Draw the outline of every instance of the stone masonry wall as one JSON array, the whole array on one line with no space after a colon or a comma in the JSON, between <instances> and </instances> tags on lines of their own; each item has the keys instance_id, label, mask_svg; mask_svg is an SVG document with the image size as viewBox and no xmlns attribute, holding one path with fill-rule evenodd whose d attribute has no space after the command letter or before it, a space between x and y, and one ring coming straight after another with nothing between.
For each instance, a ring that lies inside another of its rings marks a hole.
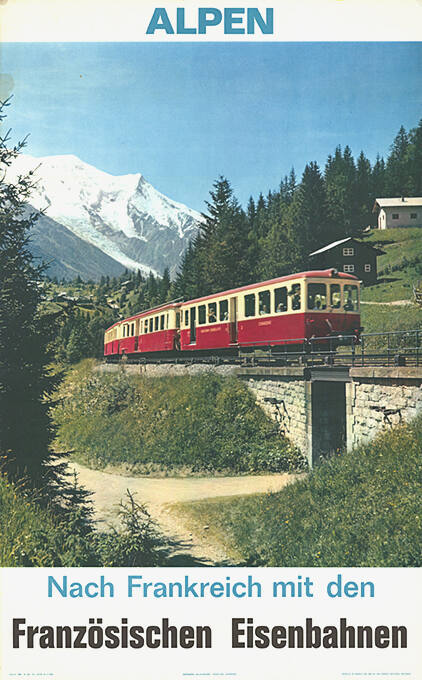
<instances>
[{"instance_id":1,"label":"stone masonry wall","mask_svg":"<svg viewBox=\"0 0 422 680\"><path fill-rule=\"evenodd\" d=\"M205 364L179 364L173 363L157 364L153 363L149 364L121 364L99 364L97 368L100 372L106 373L121 370L130 375L143 375L151 377L157 377L173 375L198 375L203 373L212 372L224 376L234 375L237 368L235 365L223 364L219 365Z\"/></svg>"},{"instance_id":2,"label":"stone masonry wall","mask_svg":"<svg viewBox=\"0 0 422 680\"><path fill-rule=\"evenodd\" d=\"M400 422L410 422L422 409L422 368L359 368L351 369L350 374L353 381L346 385L347 423L347 445L350 450L357 445L367 442L384 429Z\"/></svg>"},{"instance_id":3,"label":"stone masonry wall","mask_svg":"<svg viewBox=\"0 0 422 680\"><path fill-rule=\"evenodd\" d=\"M226 364L221 365L197 364L149 364L117 366L112 364L103 364L97 368L103 372L123 370L129 374L154 376L173 375L195 375L211 371L224 376L234 375L245 382L256 397L257 402L279 426L281 430L307 457L311 467L313 462L313 428L326 427L316 413L312 414L312 393L315 384L309 371L302 367L242 367ZM351 368L346 385L346 441L348 450L368 441L384 429L400 422L408 422L422 411L422 368L399 367L395 368ZM331 383L327 376L327 391Z\"/></svg>"},{"instance_id":4,"label":"stone masonry wall","mask_svg":"<svg viewBox=\"0 0 422 680\"><path fill-rule=\"evenodd\" d=\"M255 394L257 402L272 419L279 423L281 431L306 455L310 453L312 434L311 424L312 416L311 384L304 380L304 369L296 368L274 368L268 369L240 368L237 372L238 377L245 381L251 391ZM272 403L267 399L274 399L278 403Z\"/></svg>"}]
</instances>

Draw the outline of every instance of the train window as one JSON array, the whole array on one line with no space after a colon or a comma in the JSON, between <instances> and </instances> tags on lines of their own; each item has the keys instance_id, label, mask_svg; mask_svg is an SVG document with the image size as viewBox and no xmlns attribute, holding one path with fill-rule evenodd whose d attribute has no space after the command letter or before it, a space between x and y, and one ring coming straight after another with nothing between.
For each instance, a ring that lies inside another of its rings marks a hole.
<instances>
[{"instance_id":1,"label":"train window","mask_svg":"<svg viewBox=\"0 0 422 680\"><path fill-rule=\"evenodd\" d=\"M309 283L307 290L308 290L307 305L309 310L325 310L327 306L327 293L326 284L322 283Z\"/></svg>"},{"instance_id":2,"label":"train window","mask_svg":"<svg viewBox=\"0 0 422 680\"><path fill-rule=\"evenodd\" d=\"M135 325L133 322L131 325L131 335L134 336L135 332Z\"/></svg>"},{"instance_id":3,"label":"train window","mask_svg":"<svg viewBox=\"0 0 422 680\"><path fill-rule=\"evenodd\" d=\"M185 316L184 323L185 327L189 327L189 309L185 310Z\"/></svg>"},{"instance_id":4,"label":"train window","mask_svg":"<svg viewBox=\"0 0 422 680\"><path fill-rule=\"evenodd\" d=\"M275 313L287 312L287 288L288 287L284 286L279 288L275 289L275 301L274 299L275 307Z\"/></svg>"},{"instance_id":5,"label":"train window","mask_svg":"<svg viewBox=\"0 0 422 680\"><path fill-rule=\"evenodd\" d=\"M148 321L146 318L144 321L144 333L148 333Z\"/></svg>"},{"instance_id":6,"label":"train window","mask_svg":"<svg viewBox=\"0 0 422 680\"><path fill-rule=\"evenodd\" d=\"M169 325L169 313L167 313L166 316L166 329L168 329Z\"/></svg>"},{"instance_id":7,"label":"train window","mask_svg":"<svg viewBox=\"0 0 422 680\"><path fill-rule=\"evenodd\" d=\"M177 330L178 328L179 330L180 326L181 315L179 311L177 311L175 317L175 326Z\"/></svg>"},{"instance_id":8,"label":"train window","mask_svg":"<svg viewBox=\"0 0 422 680\"><path fill-rule=\"evenodd\" d=\"M255 294L244 295L245 311L245 317L250 317L255 316Z\"/></svg>"},{"instance_id":9,"label":"train window","mask_svg":"<svg viewBox=\"0 0 422 680\"><path fill-rule=\"evenodd\" d=\"M219 303L219 318L220 322L223 321L227 321L228 319L228 300L221 300Z\"/></svg>"},{"instance_id":10,"label":"train window","mask_svg":"<svg viewBox=\"0 0 422 680\"><path fill-rule=\"evenodd\" d=\"M154 328L154 319L151 317L149 320L149 332L153 332Z\"/></svg>"},{"instance_id":11,"label":"train window","mask_svg":"<svg viewBox=\"0 0 422 680\"><path fill-rule=\"evenodd\" d=\"M157 315L154 319L154 330L157 331L159 330L159 318Z\"/></svg>"},{"instance_id":12,"label":"train window","mask_svg":"<svg viewBox=\"0 0 422 680\"><path fill-rule=\"evenodd\" d=\"M340 308L341 302L341 296L340 285L338 284L331 284L330 287L330 303L332 308L336 309Z\"/></svg>"},{"instance_id":13,"label":"train window","mask_svg":"<svg viewBox=\"0 0 422 680\"><path fill-rule=\"evenodd\" d=\"M205 324L206 322L206 306L204 305L200 305L198 308L198 323L201 324Z\"/></svg>"},{"instance_id":14,"label":"train window","mask_svg":"<svg viewBox=\"0 0 422 680\"><path fill-rule=\"evenodd\" d=\"M291 306L292 310L297 311L295 310L300 310L301 306L301 288L300 284L293 284L290 291L291 301Z\"/></svg>"},{"instance_id":15,"label":"train window","mask_svg":"<svg viewBox=\"0 0 422 680\"><path fill-rule=\"evenodd\" d=\"M351 311L355 312L358 311L358 290L357 286L353 285L344 285L344 311Z\"/></svg>"},{"instance_id":16,"label":"train window","mask_svg":"<svg viewBox=\"0 0 422 680\"><path fill-rule=\"evenodd\" d=\"M217 320L217 304L214 302L208 304L208 323L215 323Z\"/></svg>"},{"instance_id":17,"label":"train window","mask_svg":"<svg viewBox=\"0 0 422 680\"><path fill-rule=\"evenodd\" d=\"M265 315L270 313L270 292L269 290L265 290L258 293L259 301L259 315Z\"/></svg>"},{"instance_id":18,"label":"train window","mask_svg":"<svg viewBox=\"0 0 422 680\"><path fill-rule=\"evenodd\" d=\"M164 314L160 316L160 330L164 330L165 326L165 316Z\"/></svg>"}]
</instances>

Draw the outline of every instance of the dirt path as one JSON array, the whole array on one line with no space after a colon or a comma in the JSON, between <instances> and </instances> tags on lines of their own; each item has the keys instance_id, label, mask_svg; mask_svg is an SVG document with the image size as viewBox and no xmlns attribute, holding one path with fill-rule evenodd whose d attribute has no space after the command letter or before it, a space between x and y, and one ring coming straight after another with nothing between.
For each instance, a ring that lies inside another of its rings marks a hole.
<instances>
[{"instance_id":1,"label":"dirt path","mask_svg":"<svg viewBox=\"0 0 422 680\"><path fill-rule=\"evenodd\" d=\"M287 473L272 475L210 478L167 478L129 477L87 468L73 462L71 466L77 472L80 483L92 492L95 511L95 519L101 523L115 523L120 500L125 497L128 488L138 501L146 504L151 515L167 538L172 546L171 564L185 566L197 564L212 565L227 562L227 556L219 547L211 545L207 542L206 530L200 535L193 535L187 530L182 521L171 512L171 506L176 503L223 496L231 496L279 490L294 480L295 476Z\"/></svg>"},{"instance_id":2,"label":"dirt path","mask_svg":"<svg viewBox=\"0 0 422 680\"><path fill-rule=\"evenodd\" d=\"M384 305L393 306L398 306L415 305L415 303L411 300L402 300L386 301L382 302L372 301L365 301L361 300L361 304L366 305L379 305L386 306Z\"/></svg>"}]
</instances>

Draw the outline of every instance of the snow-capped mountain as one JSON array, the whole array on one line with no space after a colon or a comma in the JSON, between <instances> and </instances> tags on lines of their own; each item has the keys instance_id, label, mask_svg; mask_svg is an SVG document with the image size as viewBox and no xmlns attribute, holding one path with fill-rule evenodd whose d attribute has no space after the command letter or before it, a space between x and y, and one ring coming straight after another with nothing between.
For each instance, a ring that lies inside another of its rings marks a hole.
<instances>
[{"instance_id":1,"label":"snow-capped mountain","mask_svg":"<svg viewBox=\"0 0 422 680\"><path fill-rule=\"evenodd\" d=\"M113 176L97 169L72 155L54 156L39 158L21 154L9 170L7 178L12 181L19 175L34 170L35 188L31 196L31 205L37 210L44 210L37 223L31 240L33 252L50 262L50 274L74 278L78 273L85 277L97 278L102 274L116 274L116 268L140 269L144 273L161 273L167 265L173 274L176 270L185 247L197 230L201 215L195 211L166 197L154 188L140 173L120 176Z\"/></svg>"}]
</instances>

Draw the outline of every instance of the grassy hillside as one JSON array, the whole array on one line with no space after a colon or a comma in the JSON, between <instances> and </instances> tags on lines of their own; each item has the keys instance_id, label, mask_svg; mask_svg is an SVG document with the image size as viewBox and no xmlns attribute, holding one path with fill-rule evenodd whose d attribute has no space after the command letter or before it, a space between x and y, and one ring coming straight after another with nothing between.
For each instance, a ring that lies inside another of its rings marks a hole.
<instances>
[{"instance_id":1,"label":"grassy hillside","mask_svg":"<svg viewBox=\"0 0 422 680\"><path fill-rule=\"evenodd\" d=\"M121 505L120 514L121 528L108 533L97 531L90 517L90 507L74 507L65 512L40 507L35 499L23 494L19 488L9 482L6 477L0 474L0 567L105 566L151 566L162 564L165 559L165 548L149 516L142 505L138 505L133 498Z\"/></svg>"},{"instance_id":2,"label":"grassy hillside","mask_svg":"<svg viewBox=\"0 0 422 680\"><path fill-rule=\"evenodd\" d=\"M371 443L353 452L333 458L317 468L305 478L287 487L278 493L198 502L178 506L177 511L187 517L193 531L209 525L210 537L225 545L235 560L251 565L276 566L422 566L422 418L408 426L403 426L387 431Z\"/></svg>"},{"instance_id":3,"label":"grassy hillside","mask_svg":"<svg viewBox=\"0 0 422 680\"><path fill-rule=\"evenodd\" d=\"M379 230L374 228L364 241L382 250L386 253L378 257L378 276L380 281L377 285L364 288L362 299L366 301L372 301L385 302L397 300L413 300L412 284L422 278L422 228L404 228L400 229Z\"/></svg>"},{"instance_id":4,"label":"grassy hillside","mask_svg":"<svg viewBox=\"0 0 422 680\"><path fill-rule=\"evenodd\" d=\"M361 309L361 321L365 333L407 330L422 329L422 309L415 305L409 305L397 306L386 304L362 304Z\"/></svg>"},{"instance_id":5,"label":"grassy hillside","mask_svg":"<svg viewBox=\"0 0 422 680\"><path fill-rule=\"evenodd\" d=\"M72 449L77 460L89 466L102 468L108 465L126 465L134 473L148 474L162 472L174 474L230 472L275 471L303 467L304 459L279 433L277 428L257 404L247 387L235 378L223 378L209 372L200 376L177 376L153 378L142 376L128 376L123 373L103 375L92 371L92 364L85 362L70 371L62 387L62 403L55 410L59 446Z\"/></svg>"}]
</instances>

